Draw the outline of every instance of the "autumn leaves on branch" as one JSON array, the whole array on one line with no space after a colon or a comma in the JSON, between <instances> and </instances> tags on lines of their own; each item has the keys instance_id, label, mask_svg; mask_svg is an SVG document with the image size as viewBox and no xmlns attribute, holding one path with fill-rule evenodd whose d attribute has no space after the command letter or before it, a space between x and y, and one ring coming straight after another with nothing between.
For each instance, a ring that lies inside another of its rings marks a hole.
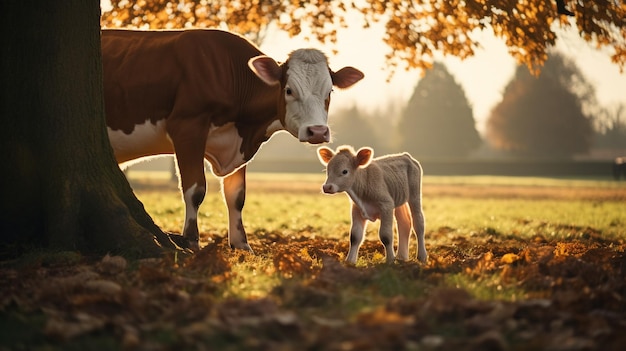
<instances>
[{"instance_id":1,"label":"autumn leaves on branch","mask_svg":"<svg viewBox=\"0 0 626 351\"><path fill-rule=\"evenodd\" d=\"M385 58L391 71L398 67L415 68L431 68L435 53L466 58L472 56L480 46L476 33L487 30L505 42L512 57L535 72L541 67L547 58L547 50L556 44L558 28L574 28L584 40L595 44L599 48L606 48L613 62L622 68L626 65L626 6L622 1L604 0L480 0L473 1L455 0L415 0L411 1L383 0L344 1L340 0L295 1L289 0L259 0L234 2L229 0L182 0L175 3L155 0L130 1L112 0L112 9L101 16L103 27L158 29L189 28L224 28L239 33L260 44L271 28L296 36L334 44L339 30L351 26L369 27L373 23L384 23L385 33L382 39L390 49Z\"/></svg>"}]
</instances>

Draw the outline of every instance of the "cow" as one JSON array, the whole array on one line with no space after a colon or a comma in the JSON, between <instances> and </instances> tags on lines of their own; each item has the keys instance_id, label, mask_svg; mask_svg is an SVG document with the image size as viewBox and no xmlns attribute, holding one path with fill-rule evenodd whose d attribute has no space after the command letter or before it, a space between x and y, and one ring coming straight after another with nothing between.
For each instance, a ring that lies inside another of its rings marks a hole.
<instances>
[{"instance_id":1,"label":"cow","mask_svg":"<svg viewBox=\"0 0 626 351\"><path fill-rule=\"evenodd\" d=\"M206 192L204 160L209 161L213 173L221 179L223 197L228 210L228 239L231 248L251 251L242 221L242 210L244 206L246 165L260 148L274 133L285 130L302 142L317 144L329 141L328 110L333 87L348 88L364 77L362 72L352 67L345 67L337 71L330 70L326 56L317 49L301 49L293 51L284 63L279 64L241 36L226 31L196 30L157 31L102 30L102 50L106 123L111 144L118 164L153 155L175 154L185 209L185 217L182 235L189 249L199 250L197 214Z\"/></svg>"},{"instance_id":2,"label":"cow","mask_svg":"<svg viewBox=\"0 0 626 351\"><path fill-rule=\"evenodd\" d=\"M373 149L365 147L355 152L351 146L340 146L336 152L327 147L318 147L318 156L321 163L326 166L327 178L321 190L328 195L346 191L352 203L351 213L352 219L350 234L350 248L345 261L349 264L356 264L359 249L363 241L367 222L380 219L379 237L385 248L386 262L391 264L395 259L393 244L393 221L395 216L398 232L398 260L405 261L409 259L409 250L408 246L412 227L417 235L417 259L423 263L427 262L427 253L424 240L425 219L422 207L422 196L421 189L423 172L420 163L407 153L383 156L373 159Z\"/></svg>"}]
</instances>

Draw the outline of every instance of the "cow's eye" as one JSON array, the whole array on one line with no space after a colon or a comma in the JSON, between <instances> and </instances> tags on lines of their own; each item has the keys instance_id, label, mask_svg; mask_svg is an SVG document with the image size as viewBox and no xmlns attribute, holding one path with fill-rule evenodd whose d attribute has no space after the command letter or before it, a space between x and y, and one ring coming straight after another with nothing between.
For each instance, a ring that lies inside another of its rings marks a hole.
<instances>
[{"instance_id":1,"label":"cow's eye","mask_svg":"<svg viewBox=\"0 0 626 351\"><path fill-rule=\"evenodd\" d=\"M292 95L292 91L291 88L287 87L285 90L286 95L290 96Z\"/></svg>"},{"instance_id":2,"label":"cow's eye","mask_svg":"<svg viewBox=\"0 0 626 351\"><path fill-rule=\"evenodd\" d=\"M348 170L344 169L342 172L343 176L344 175L348 174Z\"/></svg>"}]
</instances>

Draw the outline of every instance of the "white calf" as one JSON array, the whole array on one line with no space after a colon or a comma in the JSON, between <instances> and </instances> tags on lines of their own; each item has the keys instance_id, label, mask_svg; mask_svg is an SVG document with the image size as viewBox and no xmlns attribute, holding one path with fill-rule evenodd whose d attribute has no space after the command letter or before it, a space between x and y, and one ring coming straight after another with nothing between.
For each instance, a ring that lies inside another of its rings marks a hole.
<instances>
[{"instance_id":1,"label":"white calf","mask_svg":"<svg viewBox=\"0 0 626 351\"><path fill-rule=\"evenodd\" d=\"M373 152L372 148L361 148L355 155L354 148L347 146L338 147L336 153L326 147L320 147L317 152L321 163L327 166L327 179L323 187L324 193L332 194L345 191L352 201L352 223L350 235L350 248L346 261L351 264L356 264L359 248L363 241L367 221L381 220L379 237L386 250L386 260L389 264L395 260L393 245L393 218L395 213L398 232L398 260L408 260L408 245L412 227L416 230L418 241L418 259L422 262L426 262L427 256L424 240L425 221L421 203L422 168L419 162L406 153L385 156L372 159Z\"/></svg>"}]
</instances>

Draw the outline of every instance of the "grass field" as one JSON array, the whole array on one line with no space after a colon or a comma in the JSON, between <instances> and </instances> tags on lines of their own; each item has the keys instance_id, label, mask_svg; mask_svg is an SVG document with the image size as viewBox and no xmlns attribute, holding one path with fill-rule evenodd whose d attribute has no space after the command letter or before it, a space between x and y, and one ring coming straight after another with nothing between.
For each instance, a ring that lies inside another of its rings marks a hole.
<instances>
[{"instance_id":1,"label":"grass field","mask_svg":"<svg viewBox=\"0 0 626 351\"><path fill-rule=\"evenodd\" d=\"M330 196L319 193L324 174L254 174L248 176L244 222L254 254L229 249L226 241L227 217L217 181L211 178L199 218L202 251L193 255L167 255L162 259L127 262L120 257L94 261L71 254L19 268L0 270L1 300L0 330L20 330L0 338L0 349L113 349L304 350L510 350L543 349L564 350L621 349L626 343L626 184L608 180L498 177L425 177L423 186L428 264L415 261L415 237L411 238L411 262L384 265L384 250L377 237L378 222L370 225L355 268L342 263L348 249L349 202L345 194ZM181 232L184 207L176 185L164 175L130 174L131 184L155 221L166 231Z\"/></svg>"},{"instance_id":2,"label":"grass field","mask_svg":"<svg viewBox=\"0 0 626 351\"><path fill-rule=\"evenodd\" d=\"M499 237L513 236L527 241L537 235L556 240L568 240L585 237L591 232L601 234L603 239L621 241L626 240L626 184L610 180L475 176L471 177L425 177L423 188L427 248L431 249L454 242L458 238L465 240L484 235ZM322 194L320 190L325 178L324 174L285 174L253 173L248 176L246 205L244 209L244 221L251 241L255 247L255 233L278 233L285 237L302 235L309 239L324 238L348 242L350 223L350 202L345 194L330 195ZM175 182L152 183L144 178L136 178L136 193L161 227L171 232L180 232L183 222L183 205ZM209 189L199 215L201 240L205 245L207 239L216 235L227 236L227 216L218 181L209 181ZM382 255L382 245L377 243L379 222L369 224L366 239L379 246ZM361 261L362 265L382 263L382 256L377 255L379 262ZM415 244L411 243L411 255L415 255ZM338 252L341 258L348 252Z\"/></svg>"},{"instance_id":3,"label":"grass field","mask_svg":"<svg viewBox=\"0 0 626 351\"><path fill-rule=\"evenodd\" d=\"M580 180L545 178L476 176L472 177L425 177L423 186L424 208L427 221L427 232L435 232L442 228L450 228L468 234L483 230L493 230L507 234L534 235L538 230L553 235L574 235L564 228L568 226L596 228L609 238L626 238L626 183L609 180ZM329 196L321 193L320 189L324 181L324 174L252 174L248 176L246 205L244 211L244 221L249 232L277 230L295 232L307 230L313 235L347 240L350 223L349 201L345 193ZM167 230L180 232L183 222L183 204L176 184L161 179L131 178L136 180L134 184L137 196L141 199L158 224ZM218 182L212 179L209 184L206 197L199 214L200 232L205 233L225 233L227 229L227 217ZM368 227L368 239L377 239L377 222Z\"/></svg>"}]
</instances>

